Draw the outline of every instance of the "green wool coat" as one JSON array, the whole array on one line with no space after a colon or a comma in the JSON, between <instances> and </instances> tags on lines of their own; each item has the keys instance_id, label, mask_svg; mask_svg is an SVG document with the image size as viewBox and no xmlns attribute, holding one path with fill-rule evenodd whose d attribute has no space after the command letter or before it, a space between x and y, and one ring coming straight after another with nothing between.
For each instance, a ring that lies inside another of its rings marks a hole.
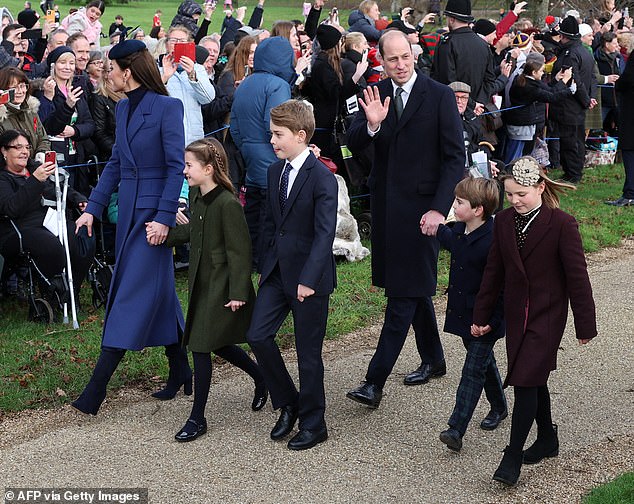
<instances>
[{"instance_id":1,"label":"green wool coat","mask_svg":"<svg viewBox=\"0 0 634 504\"><path fill-rule=\"evenodd\" d=\"M251 278L251 242L242 207L232 193L219 186L203 196L197 187L190 188L190 223L171 228L166 243L169 247L191 241L189 269L189 304L186 319L183 343L190 351L205 353L213 351L227 345L246 342L245 335L250 323L255 299L255 294ZM223 306L231 300L247 301L245 305L235 312Z\"/></svg>"}]
</instances>

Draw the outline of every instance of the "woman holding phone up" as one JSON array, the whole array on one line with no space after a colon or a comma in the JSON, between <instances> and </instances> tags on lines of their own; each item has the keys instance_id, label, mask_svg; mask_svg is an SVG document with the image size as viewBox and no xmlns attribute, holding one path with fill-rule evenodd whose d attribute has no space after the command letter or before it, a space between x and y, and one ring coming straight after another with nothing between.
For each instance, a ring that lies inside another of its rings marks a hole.
<instances>
[{"instance_id":1,"label":"woman holding phone up","mask_svg":"<svg viewBox=\"0 0 634 504\"><path fill-rule=\"evenodd\" d=\"M159 399L172 399L183 385L187 395L192 394L192 372L185 352L179 342L184 326L184 319L176 293L171 249L159 246L164 243L170 226L174 226L183 177L184 151L183 105L180 100L169 97L155 63L142 41L127 40L116 45L109 53L113 65L109 75L114 91L126 93L127 98L118 103L116 111L116 138L111 157L90 197L86 211L76 222L77 229L87 225L90 235L94 217L100 217L109 202L111 193L119 186L119 206L115 250L116 262L105 314L101 354L89 382L80 396L72 405L83 413L96 414L106 395L107 384L127 350L141 350L146 347L164 346L169 362L169 375L166 388L152 395Z\"/></svg>"},{"instance_id":2,"label":"woman holding phone up","mask_svg":"<svg viewBox=\"0 0 634 504\"><path fill-rule=\"evenodd\" d=\"M57 161L59 166L74 165L77 160L76 142L90 138L94 131L94 122L90 113L86 97L81 87L72 85L75 72L75 54L68 46L60 46L50 52L47 58L47 63L50 69L50 74L43 84L43 88L34 95L40 100L39 115L50 140L52 150L57 151ZM76 174L75 169L70 169L70 183L73 188L80 189L75 185Z\"/></svg>"}]
</instances>

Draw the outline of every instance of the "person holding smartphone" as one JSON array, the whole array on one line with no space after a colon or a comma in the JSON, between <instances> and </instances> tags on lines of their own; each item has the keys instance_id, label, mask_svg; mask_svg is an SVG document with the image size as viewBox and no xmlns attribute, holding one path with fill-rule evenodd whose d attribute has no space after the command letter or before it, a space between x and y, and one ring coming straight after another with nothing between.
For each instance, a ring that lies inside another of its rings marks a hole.
<instances>
[{"instance_id":1,"label":"person holding smartphone","mask_svg":"<svg viewBox=\"0 0 634 504\"><path fill-rule=\"evenodd\" d=\"M28 134L30 144L33 148L35 158L42 162L43 153L50 150L50 143L45 129L38 115L40 104L39 100L32 95L32 87L26 74L20 69L13 67L5 67L0 72L0 89L7 90L14 89L13 98L6 104L0 107L0 132L15 129L21 130Z\"/></svg>"},{"instance_id":2,"label":"person holding smartphone","mask_svg":"<svg viewBox=\"0 0 634 504\"><path fill-rule=\"evenodd\" d=\"M78 164L77 142L91 137L94 131L94 122L91 115L84 91L80 86L76 86L73 80L76 66L76 58L72 50L64 45L53 50L45 60L50 69L50 74L42 85L42 89L35 93L40 102L39 115L48 134L52 149L57 152L57 160L59 167ZM78 168L70 168L70 186L87 195L89 191L89 186L83 172Z\"/></svg>"}]
</instances>

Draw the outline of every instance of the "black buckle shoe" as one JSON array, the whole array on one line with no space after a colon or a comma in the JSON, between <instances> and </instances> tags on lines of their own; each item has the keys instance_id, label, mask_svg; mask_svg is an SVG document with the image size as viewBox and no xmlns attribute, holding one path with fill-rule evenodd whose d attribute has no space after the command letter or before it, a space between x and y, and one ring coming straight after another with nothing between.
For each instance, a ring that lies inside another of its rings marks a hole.
<instances>
[{"instance_id":1,"label":"black buckle shoe","mask_svg":"<svg viewBox=\"0 0 634 504\"><path fill-rule=\"evenodd\" d=\"M258 411L262 409L265 405L267 401L268 395L268 391L265 385L256 385L254 392L254 396L251 407L253 411Z\"/></svg>"},{"instance_id":2,"label":"black buckle shoe","mask_svg":"<svg viewBox=\"0 0 634 504\"><path fill-rule=\"evenodd\" d=\"M175 436L176 441L183 442L187 442L192 441L199 437L207 432L207 423L205 418L200 423L192 419L188 419L185 425Z\"/></svg>"}]
</instances>

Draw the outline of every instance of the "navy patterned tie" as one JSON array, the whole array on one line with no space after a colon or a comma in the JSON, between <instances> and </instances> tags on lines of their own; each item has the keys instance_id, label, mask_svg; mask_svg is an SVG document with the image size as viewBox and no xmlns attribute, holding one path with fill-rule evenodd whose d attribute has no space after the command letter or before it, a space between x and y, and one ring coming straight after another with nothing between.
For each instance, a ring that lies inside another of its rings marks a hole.
<instances>
[{"instance_id":1,"label":"navy patterned tie","mask_svg":"<svg viewBox=\"0 0 634 504\"><path fill-rule=\"evenodd\" d=\"M401 87L397 87L396 92L395 90L394 104L397 117L397 120L400 120L401 117L403 112L404 107L403 104L402 96L401 96L404 91L405 90Z\"/></svg>"},{"instance_id":2,"label":"navy patterned tie","mask_svg":"<svg viewBox=\"0 0 634 504\"><path fill-rule=\"evenodd\" d=\"M280 183L279 196L279 202L282 215L284 213L285 205L287 200L287 196L289 179L289 174L293 166L289 163L287 163L282 174Z\"/></svg>"}]
</instances>

